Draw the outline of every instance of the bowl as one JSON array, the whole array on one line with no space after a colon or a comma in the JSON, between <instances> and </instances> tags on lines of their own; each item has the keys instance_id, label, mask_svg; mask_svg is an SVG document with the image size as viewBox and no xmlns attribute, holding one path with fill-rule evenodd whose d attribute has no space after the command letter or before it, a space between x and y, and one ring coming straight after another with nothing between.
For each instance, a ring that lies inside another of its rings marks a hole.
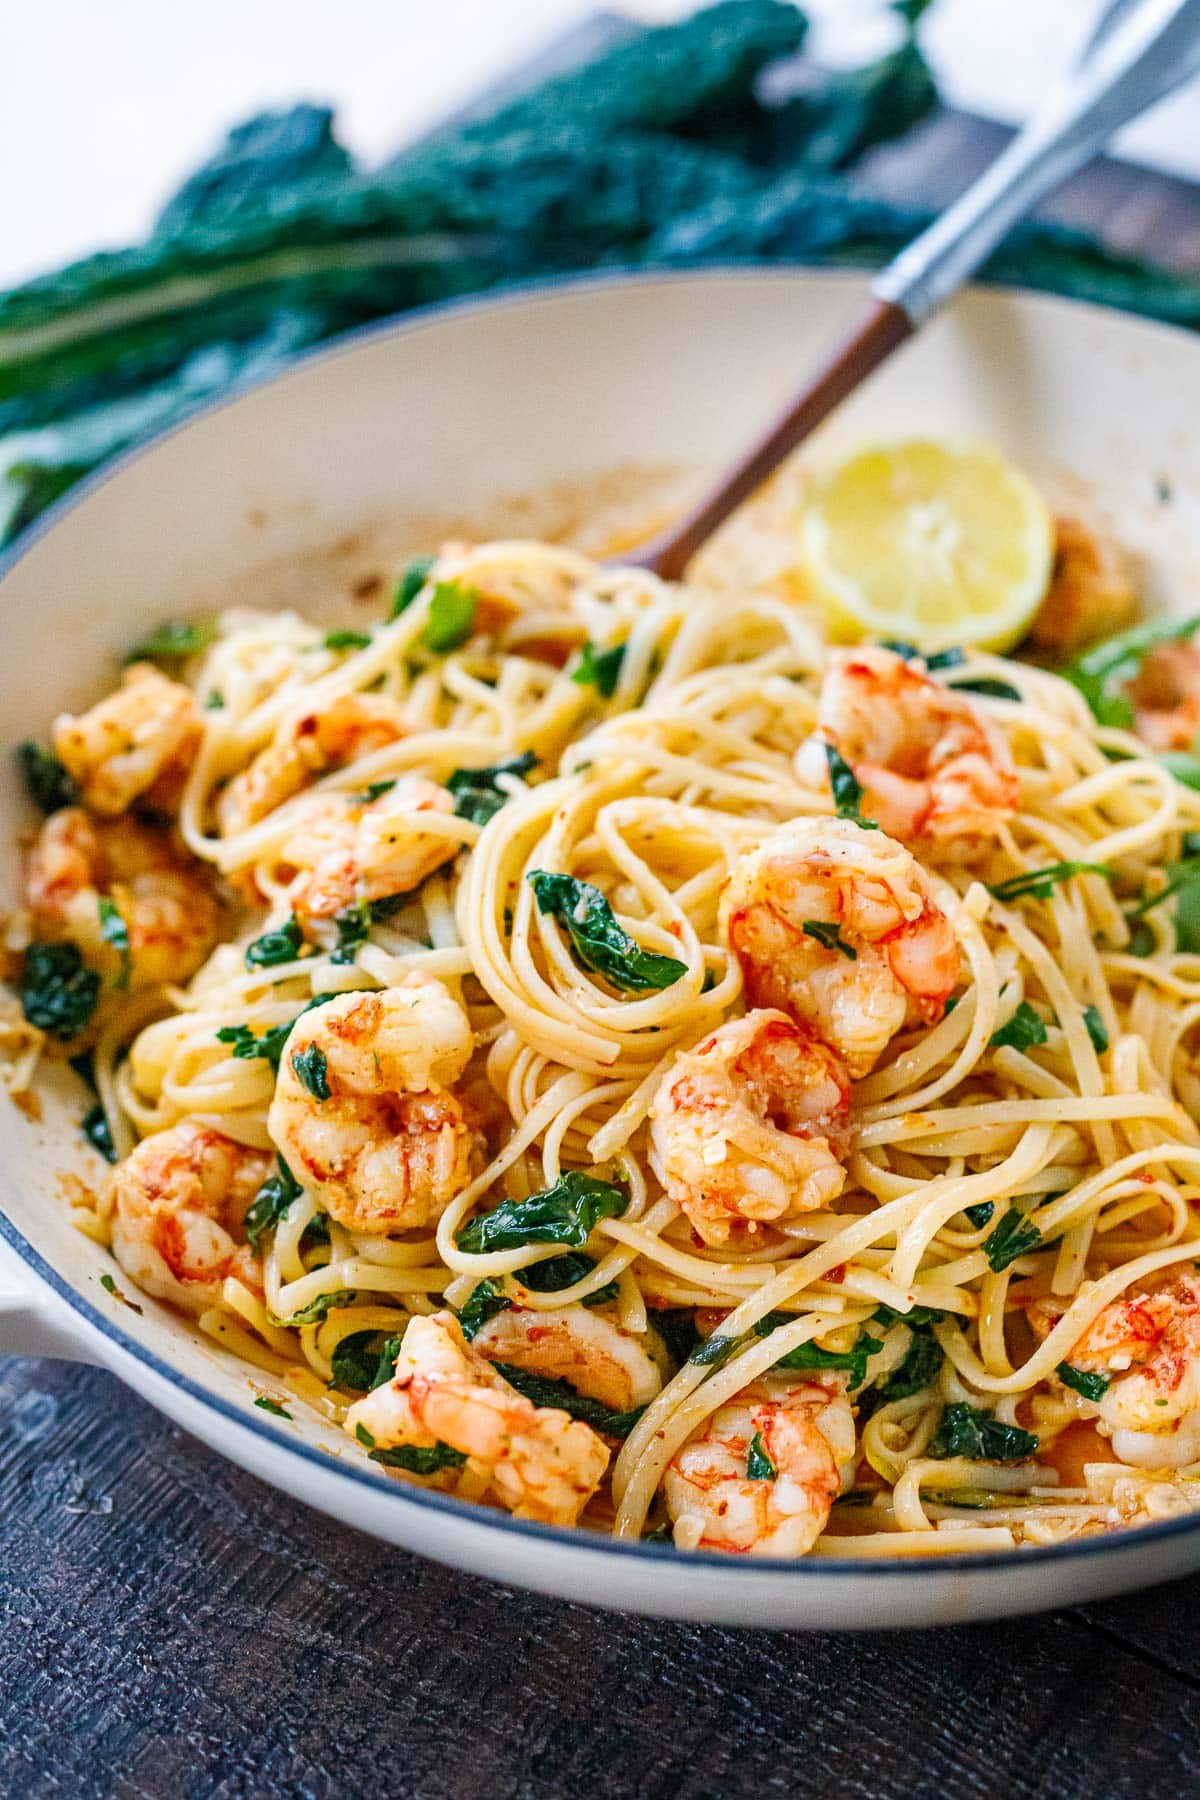
<instances>
[{"instance_id":1,"label":"bowl","mask_svg":"<svg viewBox=\"0 0 1200 1800\"><path fill-rule=\"evenodd\" d=\"M743 271L574 282L446 307L353 335L206 412L93 477L41 520L0 566L0 708L9 740L43 735L53 713L96 699L122 648L163 616L211 609L233 597L351 617L394 557L458 528L521 533L574 528L601 511L608 533L663 514L755 432L863 299L860 276ZM172 1312L139 1292L133 1308L101 1285L112 1259L69 1223L63 1179L99 1175L79 1135L80 1085L63 1069L48 1086L40 1122L0 1097L0 1352L60 1355L102 1364L184 1428L266 1481L379 1538L476 1573L587 1603L722 1624L821 1629L946 1624L1087 1601L1200 1568L1200 1515L1015 1554L850 1560L816 1555L794 1562L731 1558L542 1527L400 1484L362 1459L338 1429L298 1403L291 1423L256 1411L250 1373ZM1152 602L1179 610L1200 588L1200 339L1120 315L1018 292L970 291L851 400L814 443L814 454L866 438L919 434L991 440L1025 468L1054 500L1106 516L1141 562ZM32 821L10 757L3 760L0 817L10 844ZM4 882L15 890L16 857L5 858Z\"/></svg>"}]
</instances>

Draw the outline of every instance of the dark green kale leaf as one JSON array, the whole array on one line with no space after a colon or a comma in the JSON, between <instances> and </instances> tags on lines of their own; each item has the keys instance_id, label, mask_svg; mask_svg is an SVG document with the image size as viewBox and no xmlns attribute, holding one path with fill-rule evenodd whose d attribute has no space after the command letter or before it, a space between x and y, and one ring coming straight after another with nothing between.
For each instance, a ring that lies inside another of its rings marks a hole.
<instances>
[{"instance_id":1,"label":"dark green kale leaf","mask_svg":"<svg viewBox=\"0 0 1200 1800\"><path fill-rule=\"evenodd\" d=\"M865 829L878 829L877 823L862 816L861 807L863 789L850 766L835 747L827 741L825 745L825 753L835 807L838 816L847 819Z\"/></svg>"},{"instance_id":2,"label":"dark green kale leaf","mask_svg":"<svg viewBox=\"0 0 1200 1800\"><path fill-rule=\"evenodd\" d=\"M1085 873L1095 874L1111 879L1113 871L1107 866L1084 861L1068 861L1029 871L989 885L989 892L1002 901L1007 902L1024 897L1043 899L1050 898L1055 885Z\"/></svg>"},{"instance_id":3,"label":"dark green kale leaf","mask_svg":"<svg viewBox=\"0 0 1200 1800\"><path fill-rule=\"evenodd\" d=\"M400 1336L391 1336L381 1331L364 1331L350 1334L338 1343L330 1357L332 1380L335 1385L363 1392L369 1392L391 1380L395 1372L401 1341Z\"/></svg>"},{"instance_id":4,"label":"dark green kale leaf","mask_svg":"<svg viewBox=\"0 0 1200 1800\"><path fill-rule=\"evenodd\" d=\"M607 700L615 693L627 647L622 644L603 650L597 650L594 644L589 640L582 645L580 665L573 671L571 678L578 685L595 687L600 695Z\"/></svg>"},{"instance_id":5,"label":"dark green kale leaf","mask_svg":"<svg viewBox=\"0 0 1200 1800\"><path fill-rule=\"evenodd\" d=\"M1082 1370L1064 1361L1057 1366L1056 1373L1065 1386L1073 1390L1090 1401L1097 1402L1103 1398L1114 1378L1111 1374Z\"/></svg>"},{"instance_id":6,"label":"dark green kale leaf","mask_svg":"<svg viewBox=\"0 0 1200 1800\"><path fill-rule=\"evenodd\" d=\"M87 1028L97 1004L101 983L99 973L86 967L79 949L73 943L51 944L34 942L26 950L20 986L20 999L25 1016L32 1025L62 1040L73 1038Z\"/></svg>"},{"instance_id":7,"label":"dark green kale leaf","mask_svg":"<svg viewBox=\"0 0 1200 1800\"><path fill-rule=\"evenodd\" d=\"M551 1408L563 1411L607 1436L620 1439L626 1438L646 1408L640 1407L625 1411L614 1411L593 1398L582 1394L565 1380L546 1377L504 1362L494 1362L493 1367L510 1385L539 1408Z\"/></svg>"},{"instance_id":8,"label":"dark green kale leaf","mask_svg":"<svg viewBox=\"0 0 1200 1800\"><path fill-rule=\"evenodd\" d=\"M516 1273L515 1279L527 1288L540 1293L550 1293L573 1286L585 1278L596 1266L592 1258L580 1251L568 1251L527 1266ZM616 1299L618 1290L617 1281L610 1281L582 1300L585 1306L599 1306Z\"/></svg>"},{"instance_id":9,"label":"dark green kale leaf","mask_svg":"<svg viewBox=\"0 0 1200 1800\"><path fill-rule=\"evenodd\" d=\"M247 969L276 966L296 960L304 943L302 932L298 922L293 915L278 929L263 934L249 945L245 953L245 961Z\"/></svg>"},{"instance_id":10,"label":"dark green kale leaf","mask_svg":"<svg viewBox=\"0 0 1200 1800\"><path fill-rule=\"evenodd\" d=\"M373 1449L374 1440L364 1426L360 1425L355 1430L360 1443L369 1448L371 1460L385 1467L400 1469L417 1475L431 1475L446 1469L459 1469L466 1463L466 1455L440 1441L428 1448L408 1445L387 1449Z\"/></svg>"},{"instance_id":11,"label":"dark green kale leaf","mask_svg":"<svg viewBox=\"0 0 1200 1800\"><path fill-rule=\"evenodd\" d=\"M474 627L480 596L476 589L453 581L436 583L431 599L428 618L420 639L426 648L438 654L447 654L458 648L470 638Z\"/></svg>"},{"instance_id":12,"label":"dark green kale leaf","mask_svg":"<svg viewBox=\"0 0 1200 1800\"><path fill-rule=\"evenodd\" d=\"M778 1475L778 1471L767 1450L760 1431L755 1431L748 1447L746 1473L748 1479L774 1481Z\"/></svg>"},{"instance_id":13,"label":"dark green kale leaf","mask_svg":"<svg viewBox=\"0 0 1200 1800\"><path fill-rule=\"evenodd\" d=\"M499 785L498 777L524 778L537 766L538 758L531 750L487 767L473 769L460 769L451 774L446 784L448 792L454 797L456 814L481 826L486 825L512 796L508 789Z\"/></svg>"},{"instance_id":14,"label":"dark green kale leaf","mask_svg":"<svg viewBox=\"0 0 1200 1800\"><path fill-rule=\"evenodd\" d=\"M459 1321L464 1337L470 1342L490 1319L511 1308L513 1304L499 1284L489 1279L485 1279L477 1284L459 1310Z\"/></svg>"},{"instance_id":15,"label":"dark green kale leaf","mask_svg":"<svg viewBox=\"0 0 1200 1800\"><path fill-rule=\"evenodd\" d=\"M1098 1055L1103 1055L1110 1047L1110 1039L1101 1014L1097 1007L1089 1004L1084 1009L1083 1013L1085 1025L1094 1049Z\"/></svg>"},{"instance_id":16,"label":"dark green kale leaf","mask_svg":"<svg viewBox=\"0 0 1200 1800\"><path fill-rule=\"evenodd\" d=\"M975 1230L982 1230L990 1221L994 1214L996 1204L992 1201L985 1201L963 1208L964 1215Z\"/></svg>"},{"instance_id":17,"label":"dark green kale leaf","mask_svg":"<svg viewBox=\"0 0 1200 1800\"><path fill-rule=\"evenodd\" d=\"M116 903L106 896L101 896L98 903L101 938L119 952L120 960L120 971L116 984L118 990L128 989L132 967L130 942L127 925Z\"/></svg>"},{"instance_id":18,"label":"dark green kale leaf","mask_svg":"<svg viewBox=\"0 0 1200 1800\"><path fill-rule=\"evenodd\" d=\"M209 646L216 638L216 625L210 621L176 621L163 623L128 651L124 659L126 664L141 661L176 662L189 658Z\"/></svg>"},{"instance_id":19,"label":"dark green kale leaf","mask_svg":"<svg viewBox=\"0 0 1200 1800\"><path fill-rule=\"evenodd\" d=\"M370 633L349 629L335 629L326 632L323 642L325 648L336 652L363 649L369 647L372 641Z\"/></svg>"},{"instance_id":20,"label":"dark green kale leaf","mask_svg":"<svg viewBox=\"0 0 1200 1800\"><path fill-rule=\"evenodd\" d=\"M913 1330L912 1340L902 1360L892 1372L875 1382L859 1399L860 1418L866 1419L883 1406L910 1397L931 1385L940 1371L945 1356L936 1339L928 1329L918 1327Z\"/></svg>"},{"instance_id":21,"label":"dark green kale leaf","mask_svg":"<svg viewBox=\"0 0 1200 1800\"><path fill-rule=\"evenodd\" d=\"M79 794L76 784L57 757L34 742L27 740L18 745L17 754L18 763L27 788L36 805L46 814L77 803Z\"/></svg>"},{"instance_id":22,"label":"dark green kale leaf","mask_svg":"<svg viewBox=\"0 0 1200 1800\"><path fill-rule=\"evenodd\" d=\"M291 1067L303 1086L320 1102L328 1100L331 1093L327 1077L327 1061L324 1051L315 1043L303 1050L294 1052L291 1057Z\"/></svg>"},{"instance_id":23,"label":"dark green kale leaf","mask_svg":"<svg viewBox=\"0 0 1200 1800\"><path fill-rule=\"evenodd\" d=\"M115 1164L118 1160L107 1117L102 1103L98 1100L88 1109L81 1122L81 1128L84 1138L111 1164Z\"/></svg>"},{"instance_id":24,"label":"dark green kale leaf","mask_svg":"<svg viewBox=\"0 0 1200 1800\"><path fill-rule=\"evenodd\" d=\"M614 986L625 991L647 991L668 988L687 972L687 965L675 958L644 950L617 921L611 907L599 889L589 883L564 874L535 869L528 876L540 912L554 917L566 931L576 959L583 968L601 975Z\"/></svg>"},{"instance_id":25,"label":"dark green kale leaf","mask_svg":"<svg viewBox=\"0 0 1200 1800\"><path fill-rule=\"evenodd\" d=\"M993 1033L988 1042L991 1048L1011 1047L1024 1051L1047 1041L1047 1029L1039 1014L1029 1002L1022 1001L1007 1022Z\"/></svg>"},{"instance_id":26,"label":"dark green kale leaf","mask_svg":"<svg viewBox=\"0 0 1200 1800\"><path fill-rule=\"evenodd\" d=\"M1042 1233L1019 1209L1011 1208L981 1245L994 1272L1001 1272L1019 1257L1042 1245Z\"/></svg>"},{"instance_id":27,"label":"dark green kale leaf","mask_svg":"<svg viewBox=\"0 0 1200 1800\"><path fill-rule=\"evenodd\" d=\"M313 997L294 1017L275 1026L265 1028L260 1034L247 1024L220 1028L216 1034L217 1041L230 1045L233 1057L240 1059L263 1059L269 1063L273 1071L277 1073L287 1040L299 1018L306 1012L339 997L335 993L323 992Z\"/></svg>"},{"instance_id":28,"label":"dark green kale leaf","mask_svg":"<svg viewBox=\"0 0 1200 1800\"><path fill-rule=\"evenodd\" d=\"M946 1406L937 1430L925 1453L929 1457L939 1459L962 1457L974 1460L1005 1461L1020 1461L1036 1455L1039 1445L1038 1436L1017 1426L1004 1424L987 1410L975 1409L963 1402L951 1402Z\"/></svg>"},{"instance_id":29,"label":"dark green kale leaf","mask_svg":"<svg viewBox=\"0 0 1200 1800\"><path fill-rule=\"evenodd\" d=\"M410 606L422 590L434 565L435 557L424 556L410 560L402 574L394 596L389 619L395 619Z\"/></svg>"},{"instance_id":30,"label":"dark green kale leaf","mask_svg":"<svg viewBox=\"0 0 1200 1800\"><path fill-rule=\"evenodd\" d=\"M840 924L814 920L807 920L802 923L802 934L812 937L827 949L836 950L849 960L857 961L857 951L840 937Z\"/></svg>"},{"instance_id":31,"label":"dark green kale leaf","mask_svg":"<svg viewBox=\"0 0 1200 1800\"><path fill-rule=\"evenodd\" d=\"M554 1243L581 1249L601 1218L621 1216L630 1202L628 1190L578 1171L568 1171L550 1188L523 1201L505 1201L491 1211L471 1219L457 1232L457 1248L473 1255L524 1247L536 1243Z\"/></svg>"},{"instance_id":32,"label":"dark green kale leaf","mask_svg":"<svg viewBox=\"0 0 1200 1800\"><path fill-rule=\"evenodd\" d=\"M260 1253L262 1235L269 1229L273 1229L286 1215L292 1203L304 1191L281 1156L277 1158L278 1172L266 1179L244 1215L243 1225L246 1237L252 1249Z\"/></svg>"},{"instance_id":33,"label":"dark green kale leaf","mask_svg":"<svg viewBox=\"0 0 1200 1800\"><path fill-rule=\"evenodd\" d=\"M255 1406L285 1420L290 1420L294 1417L284 1408L280 1402L270 1396L260 1395L254 1401Z\"/></svg>"},{"instance_id":34,"label":"dark green kale leaf","mask_svg":"<svg viewBox=\"0 0 1200 1800\"><path fill-rule=\"evenodd\" d=\"M277 1322L283 1327L295 1327L323 1322L329 1311L345 1306L353 1299L353 1292L348 1290L338 1290L321 1294L290 1317Z\"/></svg>"}]
</instances>

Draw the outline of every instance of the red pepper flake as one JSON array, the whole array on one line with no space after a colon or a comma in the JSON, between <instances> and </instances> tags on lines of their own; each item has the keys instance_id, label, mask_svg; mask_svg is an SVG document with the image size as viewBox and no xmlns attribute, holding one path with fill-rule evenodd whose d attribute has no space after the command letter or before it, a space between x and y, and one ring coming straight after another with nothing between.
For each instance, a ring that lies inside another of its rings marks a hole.
<instances>
[{"instance_id":1,"label":"red pepper flake","mask_svg":"<svg viewBox=\"0 0 1200 1800\"><path fill-rule=\"evenodd\" d=\"M824 1279L831 1284L840 1284L844 1282L846 1274L846 1265L844 1262L837 1265L826 1273Z\"/></svg>"}]
</instances>

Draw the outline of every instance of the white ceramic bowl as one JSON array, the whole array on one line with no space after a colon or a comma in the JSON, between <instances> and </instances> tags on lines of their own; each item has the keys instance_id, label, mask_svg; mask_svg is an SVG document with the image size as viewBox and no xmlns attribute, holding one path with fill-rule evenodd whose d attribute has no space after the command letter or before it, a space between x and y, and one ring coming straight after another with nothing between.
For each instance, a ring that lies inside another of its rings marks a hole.
<instances>
[{"instance_id":1,"label":"white ceramic bowl","mask_svg":"<svg viewBox=\"0 0 1200 1800\"><path fill-rule=\"evenodd\" d=\"M864 287L859 277L745 271L574 284L441 310L356 335L144 448L84 486L45 519L0 567L0 709L6 740L42 735L55 710L96 698L119 652L142 627L172 613L211 609L232 588L271 604L346 584L363 567L380 519L483 515L498 495L591 479L628 463L706 472L753 432L850 315ZM0 1099L0 1350L54 1353L103 1364L181 1425L265 1480L376 1536L475 1572L590 1603L730 1624L818 1628L948 1623L1078 1602L1200 1568L1200 1517L1016 1555L927 1560L760 1562L637 1546L531 1525L402 1486L359 1458L340 1433L310 1416L286 1424L254 1409L246 1371L145 1295L138 1315L100 1288L111 1260L70 1226L58 1187L64 1168L97 1174L79 1140L80 1090L66 1073L36 1126ZM1185 609L1200 593L1200 340L1113 314L1015 293L972 292L887 366L836 419L824 442L923 432L996 441L1057 497L1089 496L1144 559L1151 587L1163 603ZM30 821L8 757L3 758L0 822L6 844Z\"/></svg>"}]
</instances>

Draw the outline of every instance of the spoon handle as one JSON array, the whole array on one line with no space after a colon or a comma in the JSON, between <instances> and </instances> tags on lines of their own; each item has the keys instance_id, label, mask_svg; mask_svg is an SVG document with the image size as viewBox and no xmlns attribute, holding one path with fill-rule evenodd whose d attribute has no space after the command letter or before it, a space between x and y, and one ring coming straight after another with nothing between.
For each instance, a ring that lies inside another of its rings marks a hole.
<instances>
[{"instance_id":1,"label":"spoon handle","mask_svg":"<svg viewBox=\"0 0 1200 1800\"><path fill-rule=\"evenodd\" d=\"M685 516L634 556L624 557L671 580L679 577L698 548L800 442L978 269L1019 220L1092 157L1125 124L1200 70L1200 0L1112 0L1072 71L1050 94L1011 144L957 200L874 279L869 307L851 334L796 395L785 410Z\"/></svg>"}]
</instances>

